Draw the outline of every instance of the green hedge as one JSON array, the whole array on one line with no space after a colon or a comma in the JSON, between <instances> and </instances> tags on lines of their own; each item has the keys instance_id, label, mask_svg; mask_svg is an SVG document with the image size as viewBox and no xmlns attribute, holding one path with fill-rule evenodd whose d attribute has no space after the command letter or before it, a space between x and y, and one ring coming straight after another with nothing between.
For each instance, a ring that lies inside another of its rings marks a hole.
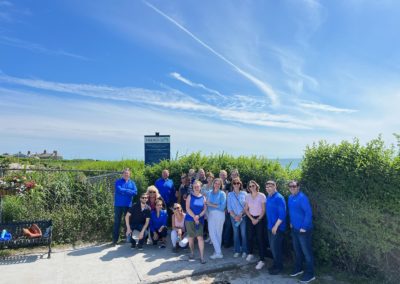
<instances>
[{"instance_id":1,"label":"green hedge","mask_svg":"<svg viewBox=\"0 0 400 284\"><path fill-rule=\"evenodd\" d=\"M314 209L315 231L314 243L317 259L322 262L336 265L349 271L371 276L382 276L389 282L399 282L398 269L400 265L400 182L399 159L395 154L393 149L385 147L384 143L379 137L362 147L357 139L353 143L343 142L338 145L321 142L306 149L302 165L302 172L303 188L309 195L312 201Z\"/></svg>"},{"instance_id":2,"label":"green hedge","mask_svg":"<svg viewBox=\"0 0 400 284\"><path fill-rule=\"evenodd\" d=\"M54 240L59 243L73 243L77 241L110 240L113 217L113 181L97 182L91 183L89 178L82 173L50 172L25 173L29 180L33 178L39 186L32 190L27 194L20 196L9 196L4 199L3 218L6 221L47 218L52 218L54 222ZM228 155L218 155L207 157L199 153L195 153L172 161L164 161L152 166L144 166L143 162L129 160L113 162L95 161L84 161L80 163L64 161L63 168L70 168L72 164L75 169L89 170L87 169L118 171L128 167L132 169L132 179L136 182L139 192L143 192L160 176L163 169L168 168L175 183L176 189L179 185L181 173L186 172L191 168L199 169L200 167L217 175L221 169L226 169L229 173L233 168L238 168L243 180L254 179L262 185L267 179L276 179L287 194L286 180L300 176L298 171L291 171L287 168L282 168L278 162L256 157L240 157L236 158Z\"/></svg>"},{"instance_id":3,"label":"green hedge","mask_svg":"<svg viewBox=\"0 0 400 284\"><path fill-rule=\"evenodd\" d=\"M132 177L138 185L139 192L143 191L159 177L164 168L169 169L176 186L180 184L180 175L192 168L196 169L203 168L217 175L222 168L229 172L237 167L244 182L253 179L262 185L268 179L277 180L279 189L284 196L288 195L287 180L301 178L303 190L309 195L313 206L315 227L314 244L317 265L323 263L337 266L345 270L369 276L383 276L386 281L395 283L400 281L397 270L400 265L400 177L400 157L379 138L363 146L356 139L352 142L343 142L338 145L320 142L306 148L300 171L281 167L278 162L259 157L234 157L225 154L208 156L196 153L150 166L144 166L143 162L131 160L113 162L91 161L62 162L62 168L71 168L119 171L127 167L132 168ZM55 240L60 243L72 243L77 241L110 240L113 217L113 204L112 183L89 183L86 175L75 173L31 173L32 177L40 186L23 196L8 197L4 199L3 216L4 220L18 220L40 218L52 218L55 224L54 231Z\"/></svg>"}]
</instances>

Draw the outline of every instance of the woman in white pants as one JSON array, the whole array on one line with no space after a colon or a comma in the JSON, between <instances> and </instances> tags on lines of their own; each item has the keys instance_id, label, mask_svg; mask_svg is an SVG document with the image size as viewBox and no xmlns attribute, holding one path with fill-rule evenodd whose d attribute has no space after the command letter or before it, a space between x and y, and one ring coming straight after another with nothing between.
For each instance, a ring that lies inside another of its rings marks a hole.
<instances>
[{"instance_id":1,"label":"woman in white pants","mask_svg":"<svg viewBox=\"0 0 400 284\"><path fill-rule=\"evenodd\" d=\"M184 247L187 245L188 241L187 237L185 235L185 227L184 223L185 217L186 214L184 213L180 204L179 203L175 203L173 209L174 213L172 216L172 223L171 240L173 248L173 252L178 252L178 248L177 244L178 242L180 247Z\"/></svg>"},{"instance_id":2,"label":"woman in white pants","mask_svg":"<svg viewBox=\"0 0 400 284\"><path fill-rule=\"evenodd\" d=\"M213 180L213 190L207 193L207 197L208 219L208 228L210 237L215 250L214 254L210 256L211 259L224 258L221 250L222 236L223 226L225 219L226 197L225 192L221 190L222 188L222 181L219 177Z\"/></svg>"}]
</instances>

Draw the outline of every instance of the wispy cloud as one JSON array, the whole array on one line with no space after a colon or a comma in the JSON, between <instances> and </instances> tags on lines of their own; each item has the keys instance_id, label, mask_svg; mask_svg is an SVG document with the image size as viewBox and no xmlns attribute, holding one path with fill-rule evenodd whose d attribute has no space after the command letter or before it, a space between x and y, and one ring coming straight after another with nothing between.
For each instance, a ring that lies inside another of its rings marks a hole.
<instances>
[{"instance_id":1,"label":"wispy cloud","mask_svg":"<svg viewBox=\"0 0 400 284\"><path fill-rule=\"evenodd\" d=\"M217 95L221 97L224 97L221 93L216 90L208 88L204 84L192 82L192 81L184 77L180 74L176 72L172 72L171 74L170 72L170 76L190 86L195 88L199 88L204 90L210 93Z\"/></svg>"},{"instance_id":2,"label":"wispy cloud","mask_svg":"<svg viewBox=\"0 0 400 284\"><path fill-rule=\"evenodd\" d=\"M100 85L82 84L71 84L32 79L19 78L0 74L0 82L61 93L68 93L93 98L106 100L127 102L152 108L159 108L173 109L185 112L196 112L196 114L211 119L218 119L230 122L237 122L252 125L266 126L293 129L309 129L314 126L289 115L279 115L268 113L263 110L253 108L251 103L248 108L244 108L244 103L245 99L241 96L236 96L236 102L240 103L235 105L235 100L230 99L232 104L212 104L195 99L181 92L173 91L164 91L130 87L120 88ZM251 101L252 97L248 97L247 104Z\"/></svg>"},{"instance_id":3,"label":"wispy cloud","mask_svg":"<svg viewBox=\"0 0 400 284\"><path fill-rule=\"evenodd\" d=\"M0 44L6 45L19 48L25 49L33 52L37 52L49 55L62 56L64 56L72 58L86 61L89 60L88 58L83 56L68 52L61 49L57 50L52 50L45 47L39 44L25 41L17 38L8 37L1 34L0 39Z\"/></svg>"},{"instance_id":4,"label":"wispy cloud","mask_svg":"<svg viewBox=\"0 0 400 284\"><path fill-rule=\"evenodd\" d=\"M280 62L282 71L287 77L287 83L290 89L297 94L301 94L303 92L304 88L308 88L314 90L318 88L319 86L317 79L305 73L302 66L303 64L302 59L301 59L291 51L275 46L270 46L271 51L276 55Z\"/></svg>"},{"instance_id":5,"label":"wispy cloud","mask_svg":"<svg viewBox=\"0 0 400 284\"><path fill-rule=\"evenodd\" d=\"M328 112L341 113L353 113L358 111L353 109L340 108L329 105L319 103L308 101L302 101L304 102L300 102L299 105L300 106L304 108L322 111Z\"/></svg>"},{"instance_id":6,"label":"wispy cloud","mask_svg":"<svg viewBox=\"0 0 400 284\"><path fill-rule=\"evenodd\" d=\"M270 85L264 82L255 76L247 72L228 59L223 55L217 51L194 34L182 25L166 14L157 8L153 5L143 0L146 5L162 16L188 35L198 43L209 51L216 56L229 65L238 73L250 81L270 99L272 105L279 105L279 100L278 95L273 89Z\"/></svg>"}]
</instances>

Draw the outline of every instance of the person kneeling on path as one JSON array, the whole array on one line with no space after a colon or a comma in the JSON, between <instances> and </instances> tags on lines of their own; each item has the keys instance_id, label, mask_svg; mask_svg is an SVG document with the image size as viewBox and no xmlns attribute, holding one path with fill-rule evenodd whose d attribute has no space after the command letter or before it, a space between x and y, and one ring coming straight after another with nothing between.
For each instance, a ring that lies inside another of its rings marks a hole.
<instances>
[{"instance_id":1,"label":"person kneeling on path","mask_svg":"<svg viewBox=\"0 0 400 284\"><path fill-rule=\"evenodd\" d=\"M173 248L173 252L178 252L177 248L178 248L177 244L178 242L180 247L186 247L188 243L188 239L185 235L185 227L184 222L186 214L184 213L180 204L179 203L175 203L173 209L174 213L172 216L172 223L171 240Z\"/></svg>"},{"instance_id":2,"label":"person kneeling on path","mask_svg":"<svg viewBox=\"0 0 400 284\"><path fill-rule=\"evenodd\" d=\"M140 198L140 202L135 203L128 211L125 217L125 221L127 229L127 238L130 238L131 245L132 249L136 247L136 241L132 238L134 230L139 231L138 243L137 248L142 249L145 241L147 237L147 230L149 226L150 220L151 211L150 207L146 204L148 197L144 192Z\"/></svg>"},{"instance_id":3,"label":"person kneeling on path","mask_svg":"<svg viewBox=\"0 0 400 284\"><path fill-rule=\"evenodd\" d=\"M157 245L159 241L160 243L159 248L165 248L166 246L165 240L167 235L167 221L168 215L166 210L163 210L163 203L161 200L157 200L156 203L156 210L151 211L150 224L150 233L153 243L153 245Z\"/></svg>"}]
</instances>

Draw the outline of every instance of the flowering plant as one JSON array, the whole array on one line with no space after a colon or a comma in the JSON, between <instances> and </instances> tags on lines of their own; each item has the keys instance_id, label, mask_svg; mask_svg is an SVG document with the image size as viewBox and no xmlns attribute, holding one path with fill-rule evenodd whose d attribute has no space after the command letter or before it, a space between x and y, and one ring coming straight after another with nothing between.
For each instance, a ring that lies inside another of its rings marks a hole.
<instances>
[{"instance_id":1,"label":"flowering plant","mask_svg":"<svg viewBox=\"0 0 400 284\"><path fill-rule=\"evenodd\" d=\"M13 175L11 176L7 176L3 178L0 178L0 195L10 195L17 194L21 195L36 187L37 185L35 181L33 180L29 180L26 176L18 175Z\"/></svg>"}]
</instances>

